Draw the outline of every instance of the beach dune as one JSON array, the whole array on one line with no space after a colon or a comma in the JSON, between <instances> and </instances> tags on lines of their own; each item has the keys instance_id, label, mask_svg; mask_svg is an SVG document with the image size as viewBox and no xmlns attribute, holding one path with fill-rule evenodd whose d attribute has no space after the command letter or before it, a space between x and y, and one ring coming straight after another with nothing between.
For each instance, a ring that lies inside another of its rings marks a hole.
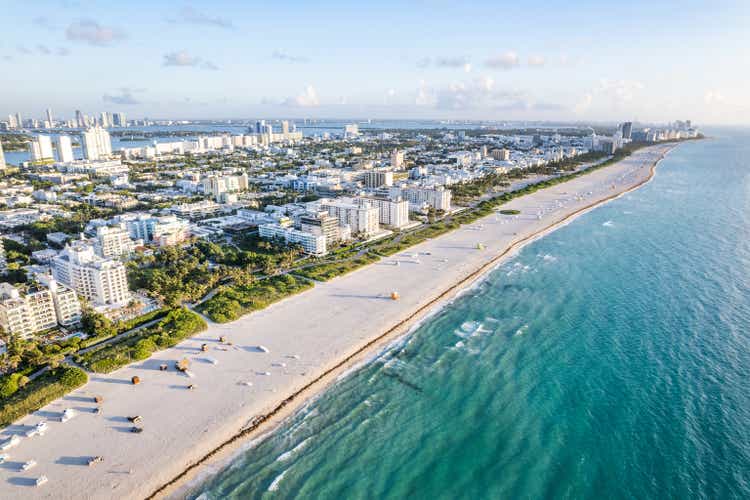
<instances>
[{"instance_id":1,"label":"beach dune","mask_svg":"<svg viewBox=\"0 0 750 500\"><path fill-rule=\"evenodd\" d=\"M2 434L20 433L44 419L50 422L45 435L25 438L9 452L10 459L0 466L0 498L93 498L97 499L162 497L179 494L187 484L220 465L252 437L272 429L280 420L346 370L371 355L373 350L403 334L426 314L441 306L519 247L598 204L637 187L649 179L657 162L674 146L666 144L644 148L616 164L550 188L514 200L502 208L520 210L519 216L492 214L479 221L311 289L228 324L210 324L208 330L148 359L106 375L92 374L86 385L5 429ZM176 359L190 358L192 378L172 368ZM142 415L143 433L132 433L128 416ZM54 417L71 407L79 414L62 424ZM32 471L20 472L20 464L32 459L38 463ZM100 414L93 414L95 394L104 397ZM43 474L50 480L36 488L32 480ZM88 467L88 458L101 455L104 461ZM135 374L142 380L138 386L129 382ZM161 363L169 363L169 371L158 370ZM217 342L224 335L232 346ZM208 344L208 353L200 350L203 343ZM390 297L396 290L399 300Z\"/></svg>"}]
</instances>

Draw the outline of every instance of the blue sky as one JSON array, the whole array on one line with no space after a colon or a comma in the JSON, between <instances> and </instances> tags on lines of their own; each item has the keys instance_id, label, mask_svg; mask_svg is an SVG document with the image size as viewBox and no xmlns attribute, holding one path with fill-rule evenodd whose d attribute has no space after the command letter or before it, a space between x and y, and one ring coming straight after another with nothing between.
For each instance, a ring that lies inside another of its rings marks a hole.
<instances>
[{"instance_id":1,"label":"blue sky","mask_svg":"<svg viewBox=\"0 0 750 500\"><path fill-rule=\"evenodd\" d=\"M204 1L2 0L4 35L0 41L0 117L19 110L25 116L41 117L47 106L58 116L69 116L75 108L86 112L123 111L131 117L178 118L315 117L407 118L616 121L627 118L661 122L687 117L702 123L750 123L750 98L744 87L750 73L750 1L627 1L465 2L436 0L363 2Z\"/></svg>"}]
</instances>

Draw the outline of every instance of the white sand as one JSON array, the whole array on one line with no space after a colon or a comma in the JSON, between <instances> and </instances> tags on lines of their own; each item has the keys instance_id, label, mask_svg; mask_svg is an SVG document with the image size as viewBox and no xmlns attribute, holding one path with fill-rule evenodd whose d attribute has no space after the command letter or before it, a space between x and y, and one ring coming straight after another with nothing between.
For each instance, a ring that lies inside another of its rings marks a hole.
<instances>
[{"instance_id":1,"label":"white sand","mask_svg":"<svg viewBox=\"0 0 750 500\"><path fill-rule=\"evenodd\" d=\"M0 466L0 498L145 498L245 428L253 418L273 411L283 401L333 368L337 368L298 396L278 414L256 430L267 431L284 416L375 347L405 331L411 324L452 298L464 286L509 253L507 249L523 239L529 240L596 203L628 190L647 180L656 161L673 146L663 145L643 149L618 164L516 200L501 208L522 210L519 217L491 215L478 222L334 280L226 325L211 324L208 331L139 363L106 375L92 374L87 385L4 430L4 437L47 418L50 427L45 435L25 439L9 452L10 460ZM185 356L192 360L193 379L174 371L173 362ZM143 415L144 433L132 434L126 416ZM54 419L66 408L75 408L79 414L64 424ZM93 414L93 395L104 396L101 415ZM388 331L391 335L350 359L346 359ZM39 464L29 472L20 472L20 464L33 458ZM87 457L103 455L104 461L91 467L84 465ZM224 348L216 341L222 334L235 345ZM40 487L30 486L42 474L50 480ZM133 386L129 381L134 374L142 379L141 385ZM395 302L387 297L396 289L402 298ZM168 361L171 370L160 373L158 365ZM239 443L224 448L224 459ZM202 342L210 345L208 353L199 352ZM180 484L202 471L197 467ZM260 344L270 349L266 354L255 349ZM186 390L188 384L196 384L196 390ZM206 358L217 360L217 365L202 360ZM478 242L487 247L478 251Z\"/></svg>"}]
</instances>

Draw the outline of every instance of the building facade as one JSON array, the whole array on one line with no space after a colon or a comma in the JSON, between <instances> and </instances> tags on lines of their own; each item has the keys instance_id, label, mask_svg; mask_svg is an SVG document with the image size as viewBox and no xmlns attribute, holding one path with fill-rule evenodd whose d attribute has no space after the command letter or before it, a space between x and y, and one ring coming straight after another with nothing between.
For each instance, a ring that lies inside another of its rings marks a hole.
<instances>
[{"instance_id":1,"label":"building facade","mask_svg":"<svg viewBox=\"0 0 750 500\"><path fill-rule=\"evenodd\" d=\"M130 299L125 265L117 259L99 257L94 251L94 247L82 241L76 241L65 247L61 253L52 260L52 273L55 280L64 285L74 290L81 296L97 305L125 305Z\"/></svg>"}]
</instances>

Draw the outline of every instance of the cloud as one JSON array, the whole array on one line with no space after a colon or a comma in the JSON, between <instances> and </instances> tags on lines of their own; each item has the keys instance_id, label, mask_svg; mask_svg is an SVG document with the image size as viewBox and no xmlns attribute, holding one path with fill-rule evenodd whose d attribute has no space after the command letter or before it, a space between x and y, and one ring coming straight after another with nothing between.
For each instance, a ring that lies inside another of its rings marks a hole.
<instances>
[{"instance_id":1,"label":"cloud","mask_svg":"<svg viewBox=\"0 0 750 500\"><path fill-rule=\"evenodd\" d=\"M437 101L436 94L434 90L430 88L424 80L421 80L416 94L415 101L415 105L420 106L429 107L434 106Z\"/></svg>"},{"instance_id":2,"label":"cloud","mask_svg":"<svg viewBox=\"0 0 750 500\"><path fill-rule=\"evenodd\" d=\"M726 100L725 96L720 91L713 89L706 92L704 96L704 100L705 104L709 105L725 104Z\"/></svg>"},{"instance_id":3,"label":"cloud","mask_svg":"<svg viewBox=\"0 0 750 500\"><path fill-rule=\"evenodd\" d=\"M598 94L603 94L612 98L618 103L625 103L633 100L635 94L646 87L641 82L628 80L620 80L600 79L598 85L595 89L594 92Z\"/></svg>"},{"instance_id":4,"label":"cloud","mask_svg":"<svg viewBox=\"0 0 750 500\"><path fill-rule=\"evenodd\" d=\"M490 58L485 61L485 65L490 68L508 70L517 67L519 64L519 58L517 54L513 51L509 51L502 54L497 55Z\"/></svg>"},{"instance_id":5,"label":"cloud","mask_svg":"<svg viewBox=\"0 0 750 500\"><path fill-rule=\"evenodd\" d=\"M302 63L309 62L308 57L292 55L280 49L278 49L273 51L272 56L275 59L287 62L294 63Z\"/></svg>"},{"instance_id":6,"label":"cloud","mask_svg":"<svg viewBox=\"0 0 750 500\"><path fill-rule=\"evenodd\" d=\"M182 50L169 53L164 55L162 65L166 67L193 67L208 70L218 70L219 68L213 62L205 60L195 56L190 55L187 51Z\"/></svg>"},{"instance_id":7,"label":"cloud","mask_svg":"<svg viewBox=\"0 0 750 500\"><path fill-rule=\"evenodd\" d=\"M462 67L470 61L465 57L442 57L435 60L435 65L439 67L457 68Z\"/></svg>"},{"instance_id":8,"label":"cloud","mask_svg":"<svg viewBox=\"0 0 750 500\"><path fill-rule=\"evenodd\" d=\"M281 102L283 105L295 107L316 107L320 105L319 97L316 90L313 86L308 84L304 89L302 93L294 97L290 97Z\"/></svg>"},{"instance_id":9,"label":"cloud","mask_svg":"<svg viewBox=\"0 0 750 500\"><path fill-rule=\"evenodd\" d=\"M495 80L487 75L465 82L456 82L446 86L434 89L429 87L424 81L420 82L415 101L416 105L451 111L482 110L504 111L523 110L542 110L563 109L559 106L554 104L538 103L521 90L503 89L497 88Z\"/></svg>"},{"instance_id":10,"label":"cloud","mask_svg":"<svg viewBox=\"0 0 750 500\"><path fill-rule=\"evenodd\" d=\"M597 84L594 88L584 94L579 101L574 107L574 112L578 114L586 113L594 104L603 100L616 108L623 106L634 100L637 93L645 88L644 84L638 81L628 80L615 80L603 78Z\"/></svg>"},{"instance_id":11,"label":"cloud","mask_svg":"<svg viewBox=\"0 0 750 500\"><path fill-rule=\"evenodd\" d=\"M471 72L472 67L468 57L462 56L444 56L435 58L434 60L428 57L423 58L417 61L417 67L421 69L429 67L433 65L438 68L448 68L455 69L459 68L463 69L466 73Z\"/></svg>"},{"instance_id":12,"label":"cloud","mask_svg":"<svg viewBox=\"0 0 750 500\"><path fill-rule=\"evenodd\" d=\"M579 101L574 107L574 112L577 114L581 114L587 111L591 107L593 100L593 95L590 93L586 93Z\"/></svg>"},{"instance_id":13,"label":"cloud","mask_svg":"<svg viewBox=\"0 0 750 500\"><path fill-rule=\"evenodd\" d=\"M17 46L17 51L22 54L26 54L27 55L32 53L32 51L26 47L21 45Z\"/></svg>"},{"instance_id":14,"label":"cloud","mask_svg":"<svg viewBox=\"0 0 750 500\"><path fill-rule=\"evenodd\" d=\"M126 37L124 33L116 28L103 26L91 19L82 19L71 24L66 31L66 36L68 40L85 43L95 46L108 46Z\"/></svg>"},{"instance_id":15,"label":"cloud","mask_svg":"<svg viewBox=\"0 0 750 500\"><path fill-rule=\"evenodd\" d=\"M391 88L387 89L383 97L383 104L386 105L396 96L396 91L394 88Z\"/></svg>"},{"instance_id":16,"label":"cloud","mask_svg":"<svg viewBox=\"0 0 750 500\"><path fill-rule=\"evenodd\" d=\"M546 63L545 58L541 56L535 55L533 55L529 57L528 62L528 66L533 67L539 68L544 66Z\"/></svg>"},{"instance_id":17,"label":"cloud","mask_svg":"<svg viewBox=\"0 0 750 500\"><path fill-rule=\"evenodd\" d=\"M124 87L119 89L119 93L114 95L105 94L102 98L104 102L120 105L135 105L140 104L140 101L132 94L143 91L143 89L133 89Z\"/></svg>"},{"instance_id":18,"label":"cloud","mask_svg":"<svg viewBox=\"0 0 750 500\"><path fill-rule=\"evenodd\" d=\"M40 44L38 45L37 46L37 51L41 54L46 55L50 55L51 53L51 51L47 46Z\"/></svg>"},{"instance_id":19,"label":"cloud","mask_svg":"<svg viewBox=\"0 0 750 500\"><path fill-rule=\"evenodd\" d=\"M234 26L230 20L216 16L212 16L196 10L190 6L185 6L179 13L178 17L175 19L168 19L168 22L175 23L181 23L210 26L226 29L233 29Z\"/></svg>"},{"instance_id":20,"label":"cloud","mask_svg":"<svg viewBox=\"0 0 750 500\"><path fill-rule=\"evenodd\" d=\"M56 50L56 55L61 56L66 56L70 54L70 50L64 47L58 47Z\"/></svg>"}]
</instances>

